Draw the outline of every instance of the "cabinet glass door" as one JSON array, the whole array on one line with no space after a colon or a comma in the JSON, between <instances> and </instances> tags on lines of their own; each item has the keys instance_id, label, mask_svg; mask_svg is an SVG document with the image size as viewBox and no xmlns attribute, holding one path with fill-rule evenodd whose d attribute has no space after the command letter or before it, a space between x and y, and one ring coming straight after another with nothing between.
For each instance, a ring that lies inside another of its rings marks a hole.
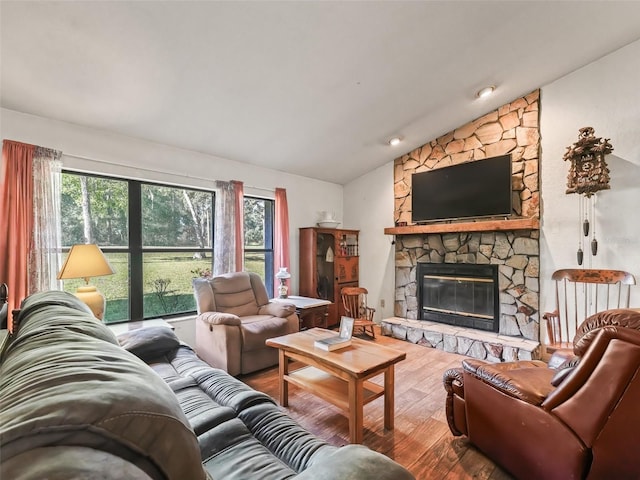
<instances>
[{"instance_id":1,"label":"cabinet glass door","mask_svg":"<svg viewBox=\"0 0 640 480\"><path fill-rule=\"evenodd\" d=\"M316 252L317 274L317 293L319 298L328 300L332 302L335 302L334 293L335 263L336 257L335 247L336 245L335 235L327 233L318 233L317 238Z\"/></svg>"}]
</instances>

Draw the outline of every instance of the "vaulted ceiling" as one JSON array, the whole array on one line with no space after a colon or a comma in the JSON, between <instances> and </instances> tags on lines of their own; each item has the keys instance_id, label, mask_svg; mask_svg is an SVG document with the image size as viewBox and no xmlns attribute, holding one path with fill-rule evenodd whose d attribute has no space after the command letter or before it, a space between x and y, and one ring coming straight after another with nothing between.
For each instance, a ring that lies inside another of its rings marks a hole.
<instances>
[{"instance_id":1,"label":"vaulted ceiling","mask_svg":"<svg viewBox=\"0 0 640 480\"><path fill-rule=\"evenodd\" d=\"M332 182L343 184L442 134L640 38L640 2L625 1L227 1L1 1L1 103L3 107ZM496 93L488 99L477 99L474 94L485 85L496 85ZM395 134L404 138L395 149L386 143Z\"/></svg>"}]
</instances>

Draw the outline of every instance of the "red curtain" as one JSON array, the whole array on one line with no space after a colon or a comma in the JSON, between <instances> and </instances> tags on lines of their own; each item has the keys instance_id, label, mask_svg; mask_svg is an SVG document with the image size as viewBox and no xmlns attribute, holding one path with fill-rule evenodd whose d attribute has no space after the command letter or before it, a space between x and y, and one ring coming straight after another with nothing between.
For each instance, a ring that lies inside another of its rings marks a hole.
<instances>
[{"instance_id":1,"label":"red curtain","mask_svg":"<svg viewBox=\"0 0 640 480\"><path fill-rule=\"evenodd\" d=\"M286 193L286 189L282 188L275 188L275 207L274 230L274 274L278 272L280 268L285 267L290 268L289 231L289 225L288 206ZM274 275L274 292L277 292L279 281Z\"/></svg>"},{"instance_id":2,"label":"red curtain","mask_svg":"<svg viewBox=\"0 0 640 480\"><path fill-rule=\"evenodd\" d=\"M0 283L7 283L9 290L8 304L10 316L12 310L19 307L20 303L28 295L28 266L29 252L32 247L33 215L33 192L32 169L35 146L12 141L4 140L2 151L2 168L0 172L0 217L1 221L0 232Z\"/></svg>"},{"instance_id":3,"label":"red curtain","mask_svg":"<svg viewBox=\"0 0 640 480\"><path fill-rule=\"evenodd\" d=\"M244 195L243 182L233 180L232 183L234 187L235 221L235 268L237 272L243 271L244 263Z\"/></svg>"}]
</instances>

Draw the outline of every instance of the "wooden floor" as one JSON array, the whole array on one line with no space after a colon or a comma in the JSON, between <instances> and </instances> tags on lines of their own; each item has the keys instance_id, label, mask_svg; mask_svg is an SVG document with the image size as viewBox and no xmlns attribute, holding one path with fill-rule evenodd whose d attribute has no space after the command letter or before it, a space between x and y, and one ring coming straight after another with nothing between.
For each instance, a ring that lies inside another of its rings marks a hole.
<instances>
[{"instance_id":1,"label":"wooden floor","mask_svg":"<svg viewBox=\"0 0 640 480\"><path fill-rule=\"evenodd\" d=\"M393 459L407 468L418 479L481 479L500 480L512 478L461 437L454 437L448 429L445 413L445 391L442 384L442 375L447 369L460 366L461 360L465 357L379 335L378 329L375 341L406 352L407 358L395 366L395 430L386 432L383 427L383 399L379 398L364 407L364 445ZM289 407L284 410L304 427L329 443L338 446L348 443L348 419L338 408L292 385L289 389ZM278 369L276 367L240 378L245 383L278 399ZM382 375L371 380L382 385Z\"/></svg>"}]
</instances>

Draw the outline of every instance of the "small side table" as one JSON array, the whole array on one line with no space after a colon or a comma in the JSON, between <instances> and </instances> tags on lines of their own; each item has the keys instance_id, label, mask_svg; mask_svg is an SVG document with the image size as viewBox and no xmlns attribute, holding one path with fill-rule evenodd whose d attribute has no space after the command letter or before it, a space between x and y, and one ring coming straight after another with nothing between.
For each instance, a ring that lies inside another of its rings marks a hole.
<instances>
[{"instance_id":1,"label":"small side table","mask_svg":"<svg viewBox=\"0 0 640 480\"><path fill-rule=\"evenodd\" d=\"M322 299L298 296L289 296L286 298L275 298L271 301L294 304L298 315L300 323L300 331L316 327L328 328L328 309L332 302Z\"/></svg>"}]
</instances>

